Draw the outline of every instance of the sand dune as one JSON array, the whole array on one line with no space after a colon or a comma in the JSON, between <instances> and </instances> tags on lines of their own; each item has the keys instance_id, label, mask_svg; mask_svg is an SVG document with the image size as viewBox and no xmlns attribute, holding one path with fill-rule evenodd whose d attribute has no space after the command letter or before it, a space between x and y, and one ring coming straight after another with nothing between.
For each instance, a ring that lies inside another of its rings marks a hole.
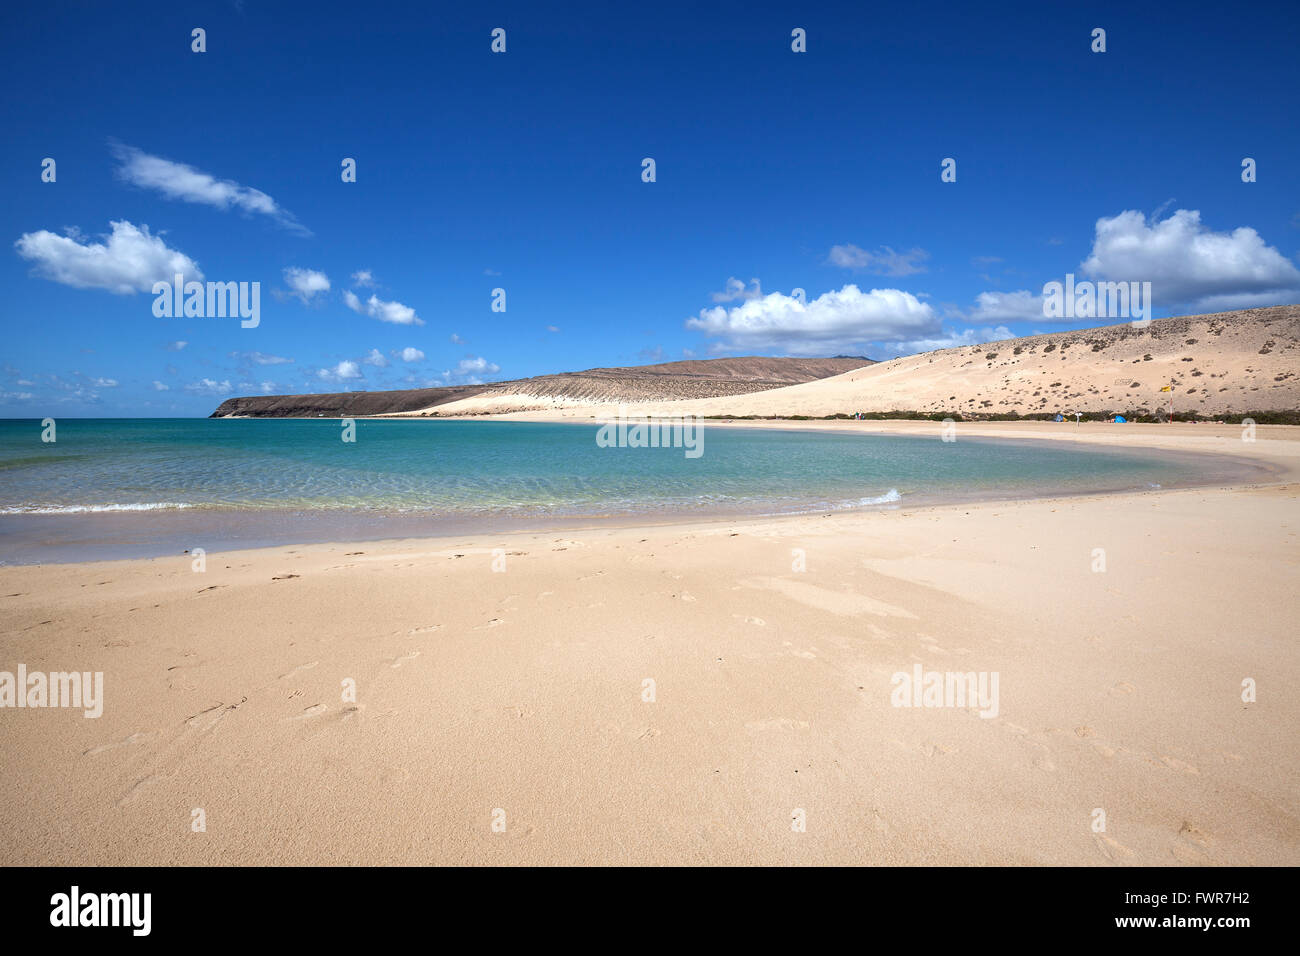
<instances>
[{"instance_id":1,"label":"sand dune","mask_svg":"<svg viewBox=\"0 0 1300 956\"><path fill-rule=\"evenodd\" d=\"M1159 388L1173 384L1174 411L1195 411L1206 415L1300 409L1300 306L1281 307L1156 320L1144 329L1123 325L1026 337L899 358L816 381L739 396L726 396L668 404L647 402L637 406L638 414L767 415L828 415L859 412L908 411L971 414L1069 412L1156 412L1168 408L1170 395ZM566 417L587 417L598 402L503 390L423 410L441 416L539 411Z\"/></svg>"}]
</instances>

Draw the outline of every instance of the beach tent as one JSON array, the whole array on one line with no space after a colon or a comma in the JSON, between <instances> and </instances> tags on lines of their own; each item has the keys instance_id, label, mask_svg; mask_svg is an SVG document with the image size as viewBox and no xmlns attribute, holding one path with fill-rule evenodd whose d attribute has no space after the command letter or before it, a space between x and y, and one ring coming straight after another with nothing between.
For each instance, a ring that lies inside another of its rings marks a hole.
<instances>
[{"instance_id":1,"label":"beach tent","mask_svg":"<svg viewBox=\"0 0 1300 956\"><path fill-rule=\"evenodd\" d=\"M1058 413L1053 420L1056 422L1060 422L1064 421L1064 417L1062 414Z\"/></svg>"},{"instance_id":2,"label":"beach tent","mask_svg":"<svg viewBox=\"0 0 1300 956\"><path fill-rule=\"evenodd\" d=\"M1121 415L1116 415L1114 421L1116 423L1127 423L1127 419Z\"/></svg>"}]
</instances>

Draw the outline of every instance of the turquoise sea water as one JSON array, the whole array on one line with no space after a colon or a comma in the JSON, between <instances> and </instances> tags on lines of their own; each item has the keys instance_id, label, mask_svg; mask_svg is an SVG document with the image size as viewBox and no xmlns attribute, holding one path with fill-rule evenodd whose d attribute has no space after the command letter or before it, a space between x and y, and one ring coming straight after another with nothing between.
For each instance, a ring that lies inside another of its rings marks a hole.
<instances>
[{"instance_id":1,"label":"turquoise sea water","mask_svg":"<svg viewBox=\"0 0 1300 956\"><path fill-rule=\"evenodd\" d=\"M596 424L357 420L355 443L344 443L339 420L58 420L55 443L42 443L39 421L0 421L0 562L17 563L171 553L204 540L209 548L324 540L341 540L713 515L775 514L970 500L1168 487L1224 479L1239 462L1051 443L963 439L942 443L938 423L932 438L728 428L704 423L702 456L689 459L682 448L598 447Z\"/></svg>"}]
</instances>

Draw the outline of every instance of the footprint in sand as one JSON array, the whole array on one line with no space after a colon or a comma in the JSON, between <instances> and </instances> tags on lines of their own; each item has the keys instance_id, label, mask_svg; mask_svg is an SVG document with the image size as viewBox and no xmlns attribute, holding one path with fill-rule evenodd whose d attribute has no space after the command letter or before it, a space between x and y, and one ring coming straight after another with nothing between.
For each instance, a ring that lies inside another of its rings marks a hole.
<instances>
[{"instance_id":1,"label":"footprint in sand","mask_svg":"<svg viewBox=\"0 0 1300 956\"><path fill-rule=\"evenodd\" d=\"M83 756L93 756L111 750L141 742L159 735L158 731L150 732L137 732L119 741L105 744L83 751Z\"/></svg>"},{"instance_id":2,"label":"footprint in sand","mask_svg":"<svg viewBox=\"0 0 1300 956\"><path fill-rule=\"evenodd\" d=\"M144 791L153 786L160 778L156 775L150 775L136 781L126 793L116 802L119 807L126 806L133 802L142 795Z\"/></svg>"},{"instance_id":3,"label":"footprint in sand","mask_svg":"<svg viewBox=\"0 0 1300 956\"><path fill-rule=\"evenodd\" d=\"M202 735L209 733L232 711L236 709L243 703L247 701L247 697L243 697L239 703L229 705L220 703L197 713L186 719L186 726L197 731Z\"/></svg>"},{"instance_id":4,"label":"footprint in sand","mask_svg":"<svg viewBox=\"0 0 1300 956\"><path fill-rule=\"evenodd\" d=\"M1207 852L1213 844L1213 840L1205 832L1185 820L1179 831L1177 840L1170 848L1171 855L1180 862L1188 864L1201 864L1209 862L1210 857Z\"/></svg>"},{"instance_id":5,"label":"footprint in sand","mask_svg":"<svg viewBox=\"0 0 1300 956\"><path fill-rule=\"evenodd\" d=\"M765 731L779 729L791 730L800 729L808 729L810 725L808 721L798 720L786 717L771 718L747 722L745 726L747 730Z\"/></svg>"},{"instance_id":6,"label":"footprint in sand","mask_svg":"<svg viewBox=\"0 0 1300 956\"><path fill-rule=\"evenodd\" d=\"M1204 848L1208 848L1213 845L1213 841L1207 833L1187 821L1184 821L1179 832L1179 837L1184 840L1195 844Z\"/></svg>"},{"instance_id":7,"label":"footprint in sand","mask_svg":"<svg viewBox=\"0 0 1300 956\"><path fill-rule=\"evenodd\" d=\"M391 668L396 669L401 667L403 663L413 660L419 657L421 652L418 650L414 650L404 655L398 656L389 662Z\"/></svg>"},{"instance_id":8,"label":"footprint in sand","mask_svg":"<svg viewBox=\"0 0 1300 956\"><path fill-rule=\"evenodd\" d=\"M281 675L277 680L283 680L293 676L303 671L311 669L318 665L320 661L312 661L298 666L286 673Z\"/></svg>"},{"instance_id":9,"label":"footprint in sand","mask_svg":"<svg viewBox=\"0 0 1300 956\"><path fill-rule=\"evenodd\" d=\"M1095 839L1098 850L1111 862L1120 862L1125 859L1133 857L1133 851L1112 838L1104 834L1094 834Z\"/></svg>"},{"instance_id":10,"label":"footprint in sand","mask_svg":"<svg viewBox=\"0 0 1300 956\"><path fill-rule=\"evenodd\" d=\"M1111 696L1121 696L1131 694L1136 690L1134 685L1126 681L1122 681L1114 685L1110 690Z\"/></svg>"},{"instance_id":11,"label":"footprint in sand","mask_svg":"<svg viewBox=\"0 0 1300 956\"><path fill-rule=\"evenodd\" d=\"M285 719L285 721L296 721L305 720L320 716L328 710L327 706L322 703L318 703L307 708L301 713Z\"/></svg>"}]
</instances>

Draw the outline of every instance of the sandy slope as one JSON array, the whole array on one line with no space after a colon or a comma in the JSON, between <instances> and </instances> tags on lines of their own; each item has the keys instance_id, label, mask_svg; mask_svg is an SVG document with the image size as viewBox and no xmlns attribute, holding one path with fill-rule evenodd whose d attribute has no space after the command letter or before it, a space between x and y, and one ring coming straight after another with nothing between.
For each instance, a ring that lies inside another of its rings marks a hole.
<instances>
[{"instance_id":1,"label":"sandy slope","mask_svg":"<svg viewBox=\"0 0 1300 956\"><path fill-rule=\"evenodd\" d=\"M1174 410L1213 413L1300 409L1300 305L1210 315L1156 320L1142 330L1126 325L1037 336L904 357L820 380L752 394L678 402L637 404L636 413L728 415L826 415L864 411L1033 412L1161 410L1168 407L1169 394L1158 389L1173 383ZM443 416L541 410L579 418L590 414L592 404L566 396L492 393L473 397L426 410Z\"/></svg>"},{"instance_id":2,"label":"sandy slope","mask_svg":"<svg viewBox=\"0 0 1300 956\"><path fill-rule=\"evenodd\" d=\"M98 721L56 710L0 710L0 863L454 862L1300 864L1300 821L1295 580L1300 560L1300 484L709 524L213 554L199 575L186 558L0 570L0 668L104 670L107 702ZM1075 434L1239 454L1270 461L1296 481L1300 429L1261 429L1258 443L1239 442L1237 429L1158 425L1104 433L1099 425ZM891 707L891 675L919 663L928 669L1000 673L1000 713ZM1068 439L1060 427L1020 425L1010 432ZM1258 680L1258 702L1239 699L1245 677ZM207 832L191 832L192 809L206 811ZM340 699L344 679L357 681L356 703ZM492 572L493 548L505 550L506 571ZM1093 832L1094 809L1106 811L1106 833ZM1097 547L1106 549L1106 572L1092 571ZM491 829L494 808L505 811L505 832ZM655 680L655 702L642 701L644 679ZM1008 433L966 425L958 436ZM796 810L805 811L807 832L791 830Z\"/></svg>"}]
</instances>

